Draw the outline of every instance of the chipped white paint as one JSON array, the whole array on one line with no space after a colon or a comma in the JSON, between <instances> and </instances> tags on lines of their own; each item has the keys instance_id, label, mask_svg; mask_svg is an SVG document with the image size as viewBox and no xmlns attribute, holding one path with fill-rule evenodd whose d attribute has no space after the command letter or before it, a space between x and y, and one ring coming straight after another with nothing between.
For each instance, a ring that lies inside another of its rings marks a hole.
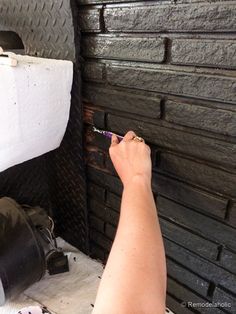
<instances>
[{"instance_id":1,"label":"chipped white paint","mask_svg":"<svg viewBox=\"0 0 236 314\"><path fill-rule=\"evenodd\" d=\"M17 67L12 67L0 64L0 107L1 111L0 120L0 172L12 166L41 155L58 147L60 144L65 132L69 117L71 92L73 73L73 64L69 61L54 60L17 55L10 53L8 55L18 62Z\"/></svg>"}]
</instances>

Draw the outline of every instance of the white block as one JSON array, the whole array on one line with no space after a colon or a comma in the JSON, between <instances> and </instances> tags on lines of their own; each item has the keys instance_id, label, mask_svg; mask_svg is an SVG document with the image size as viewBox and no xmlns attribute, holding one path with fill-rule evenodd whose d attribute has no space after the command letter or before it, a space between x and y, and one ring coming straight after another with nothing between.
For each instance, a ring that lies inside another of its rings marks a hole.
<instances>
[{"instance_id":1,"label":"white block","mask_svg":"<svg viewBox=\"0 0 236 314\"><path fill-rule=\"evenodd\" d=\"M0 65L0 164L0 172L10 167L43 154L56 148L60 145L65 132L69 117L73 71L73 64L69 61L54 60L24 56L14 55L18 62L17 67L12 67L4 65Z\"/></svg>"}]
</instances>

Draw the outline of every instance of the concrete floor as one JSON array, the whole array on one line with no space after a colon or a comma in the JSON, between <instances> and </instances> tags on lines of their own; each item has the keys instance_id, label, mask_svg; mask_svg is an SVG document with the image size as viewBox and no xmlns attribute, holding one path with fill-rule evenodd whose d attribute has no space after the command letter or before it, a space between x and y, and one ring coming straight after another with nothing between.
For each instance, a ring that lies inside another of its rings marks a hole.
<instances>
[{"instance_id":1,"label":"concrete floor","mask_svg":"<svg viewBox=\"0 0 236 314\"><path fill-rule=\"evenodd\" d=\"M97 290L103 270L102 264L97 261L91 259L73 247L69 245L63 240L59 239L58 244L68 254L70 268L70 272L68 273L52 276L47 275L39 282L33 285L15 300L7 303L7 304L0 308L0 314L16 314L20 309L28 306L37 305L45 306L54 314L91 314L97 291ZM172 313L170 310L168 314Z\"/></svg>"}]
</instances>

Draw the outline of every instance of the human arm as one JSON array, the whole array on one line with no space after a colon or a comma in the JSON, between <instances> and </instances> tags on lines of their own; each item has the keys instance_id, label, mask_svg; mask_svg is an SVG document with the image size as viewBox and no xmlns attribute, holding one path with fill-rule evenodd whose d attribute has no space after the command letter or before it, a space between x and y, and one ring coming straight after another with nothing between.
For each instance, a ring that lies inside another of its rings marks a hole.
<instances>
[{"instance_id":1,"label":"human arm","mask_svg":"<svg viewBox=\"0 0 236 314\"><path fill-rule=\"evenodd\" d=\"M163 314L165 310L166 278L166 267L164 249L156 208L151 189L151 170L150 149L145 143L132 140L135 135L133 132L128 132L123 141L119 144L117 138L113 136L110 152L111 158L119 176L123 183L124 187L122 199L120 219L115 239L108 260L100 285L93 313L94 314Z\"/></svg>"}]
</instances>

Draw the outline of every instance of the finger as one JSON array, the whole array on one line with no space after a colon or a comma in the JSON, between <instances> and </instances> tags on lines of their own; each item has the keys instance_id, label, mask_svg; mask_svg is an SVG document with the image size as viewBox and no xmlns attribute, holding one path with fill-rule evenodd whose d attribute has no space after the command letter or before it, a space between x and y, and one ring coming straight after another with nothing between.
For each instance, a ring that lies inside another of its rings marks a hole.
<instances>
[{"instance_id":1,"label":"finger","mask_svg":"<svg viewBox=\"0 0 236 314\"><path fill-rule=\"evenodd\" d=\"M123 140L126 142L127 141L133 140L133 138L137 135L132 131L130 131L125 134L127 135L125 135Z\"/></svg>"},{"instance_id":2,"label":"finger","mask_svg":"<svg viewBox=\"0 0 236 314\"><path fill-rule=\"evenodd\" d=\"M118 144L119 144L119 140L117 136L114 134L112 134L111 143L110 147L114 147L115 146Z\"/></svg>"}]
</instances>

